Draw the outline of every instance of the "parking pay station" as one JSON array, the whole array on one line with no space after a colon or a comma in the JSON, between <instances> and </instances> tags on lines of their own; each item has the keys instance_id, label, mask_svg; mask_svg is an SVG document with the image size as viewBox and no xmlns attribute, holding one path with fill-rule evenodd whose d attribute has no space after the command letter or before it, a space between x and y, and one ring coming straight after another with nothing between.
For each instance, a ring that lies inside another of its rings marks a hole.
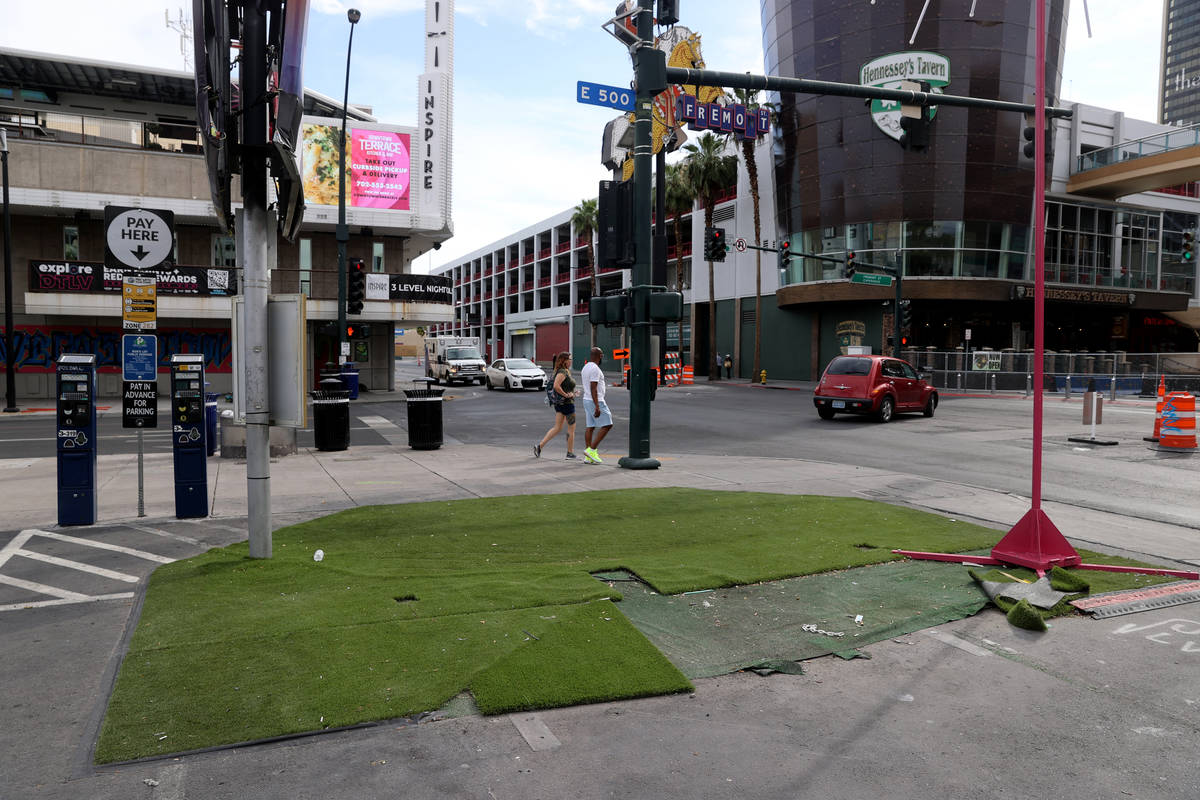
<instances>
[{"instance_id":1,"label":"parking pay station","mask_svg":"<svg viewBox=\"0 0 1200 800\"><path fill-rule=\"evenodd\" d=\"M95 354L61 354L56 363L57 431L58 525L90 525L95 523L97 514L97 468L95 399L96 381Z\"/></svg>"},{"instance_id":2,"label":"parking pay station","mask_svg":"<svg viewBox=\"0 0 1200 800\"><path fill-rule=\"evenodd\" d=\"M200 354L177 354L170 357L171 377L171 411L176 513L177 518L204 517L208 515L207 481L207 461L204 394L204 357Z\"/></svg>"}]
</instances>

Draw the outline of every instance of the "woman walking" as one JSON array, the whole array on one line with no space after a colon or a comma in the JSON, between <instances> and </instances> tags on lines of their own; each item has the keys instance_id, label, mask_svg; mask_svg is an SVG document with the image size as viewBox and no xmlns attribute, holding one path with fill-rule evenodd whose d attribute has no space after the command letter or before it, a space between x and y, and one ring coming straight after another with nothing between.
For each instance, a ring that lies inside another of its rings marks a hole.
<instances>
[{"instance_id":1,"label":"woman walking","mask_svg":"<svg viewBox=\"0 0 1200 800\"><path fill-rule=\"evenodd\" d=\"M533 450L535 457L540 457L543 447L561 431L565 423L567 432L567 445L566 460L573 460L577 458L573 451L576 419L575 412L575 382L570 373L570 353L562 352L555 356L552 389L554 400L555 421L553 426L549 429L540 442L534 445Z\"/></svg>"}]
</instances>

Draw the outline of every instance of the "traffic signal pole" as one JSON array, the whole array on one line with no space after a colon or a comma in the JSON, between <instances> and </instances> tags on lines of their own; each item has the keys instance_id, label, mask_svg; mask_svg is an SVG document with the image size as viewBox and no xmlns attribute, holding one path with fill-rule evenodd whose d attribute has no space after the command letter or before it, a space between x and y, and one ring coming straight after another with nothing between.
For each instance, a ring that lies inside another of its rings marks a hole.
<instances>
[{"instance_id":1,"label":"traffic signal pole","mask_svg":"<svg viewBox=\"0 0 1200 800\"><path fill-rule=\"evenodd\" d=\"M618 460L619 467L630 469L657 469L661 463L650 456L650 341L649 302L652 257L651 248L651 109L655 97L662 87L651 86L655 55L663 55L653 47L652 0L639 0L637 18L638 43L633 53L636 80L634 160L634 235L635 253L630 294L632 321L630 328L630 395L629 454Z\"/></svg>"}]
</instances>

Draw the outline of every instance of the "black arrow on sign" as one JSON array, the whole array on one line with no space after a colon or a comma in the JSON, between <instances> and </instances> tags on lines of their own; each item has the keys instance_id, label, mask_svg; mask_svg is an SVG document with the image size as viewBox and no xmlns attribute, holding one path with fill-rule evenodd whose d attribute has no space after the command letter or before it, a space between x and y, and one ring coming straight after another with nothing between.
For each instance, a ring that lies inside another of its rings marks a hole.
<instances>
[{"instance_id":1,"label":"black arrow on sign","mask_svg":"<svg viewBox=\"0 0 1200 800\"><path fill-rule=\"evenodd\" d=\"M152 251L145 250L143 246L140 243L138 249L130 252L137 257L139 261L143 260Z\"/></svg>"}]
</instances>

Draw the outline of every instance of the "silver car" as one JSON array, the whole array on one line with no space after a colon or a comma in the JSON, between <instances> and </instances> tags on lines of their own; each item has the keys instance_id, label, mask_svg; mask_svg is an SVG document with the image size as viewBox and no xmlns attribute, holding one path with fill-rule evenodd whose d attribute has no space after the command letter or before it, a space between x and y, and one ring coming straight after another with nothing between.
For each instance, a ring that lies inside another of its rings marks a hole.
<instances>
[{"instance_id":1,"label":"silver car","mask_svg":"<svg viewBox=\"0 0 1200 800\"><path fill-rule=\"evenodd\" d=\"M545 371L528 358L500 358L487 367L485 374L485 381L489 391L496 388L513 389L533 389L542 390L545 386L547 377Z\"/></svg>"}]
</instances>

